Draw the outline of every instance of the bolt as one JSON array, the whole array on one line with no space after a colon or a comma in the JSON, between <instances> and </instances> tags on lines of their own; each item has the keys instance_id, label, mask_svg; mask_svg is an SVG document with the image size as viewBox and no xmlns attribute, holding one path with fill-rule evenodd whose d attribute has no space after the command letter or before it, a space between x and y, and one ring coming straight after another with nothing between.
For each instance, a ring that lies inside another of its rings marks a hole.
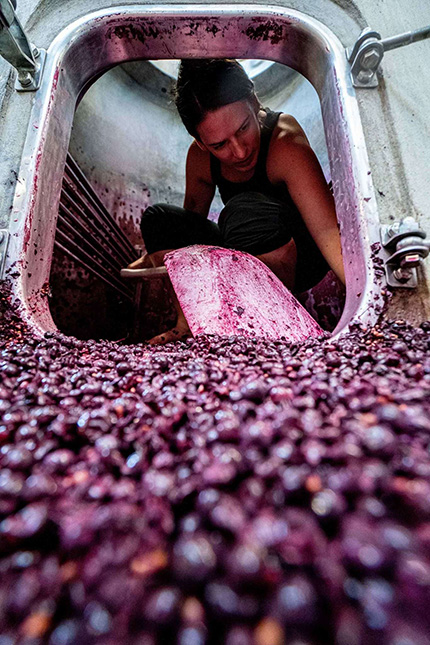
<instances>
[{"instance_id":1,"label":"bolt","mask_svg":"<svg viewBox=\"0 0 430 645\"><path fill-rule=\"evenodd\" d=\"M360 57L360 65L362 69L375 71L381 59L381 56L376 48L372 48L362 53Z\"/></svg>"},{"instance_id":2,"label":"bolt","mask_svg":"<svg viewBox=\"0 0 430 645\"><path fill-rule=\"evenodd\" d=\"M32 45L31 44L33 56L36 60L40 55L40 51L36 46Z\"/></svg>"},{"instance_id":3,"label":"bolt","mask_svg":"<svg viewBox=\"0 0 430 645\"><path fill-rule=\"evenodd\" d=\"M398 282L402 283L406 283L412 276L412 272L410 269L404 268L398 268L393 271L393 275Z\"/></svg>"},{"instance_id":4,"label":"bolt","mask_svg":"<svg viewBox=\"0 0 430 645\"><path fill-rule=\"evenodd\" d=\"M358 74L357 76L357 80L364 85L370 84L374 77L374 72L373 70L369 70L361 69Z\"/></svg>"},{"instance_id":5,"label":"bolt","mask_svg":"<svg viewBox=\"0 0 430 645\"><path fill-rule=\"evenodd\" d=\"M399 222L395 222L388 227L386 232L388 237L390 237L390 238L399 233Z\"/></svg>"},{"instance_id":6,"label":"bolt","mask_svg":"<svg viewBox=\"0 0 430 645\"><path fill-rule=\"evenodd\" d=\"M33 78L30 72L26 71L22 71L18 72L18 80L20 84L24 87L28 87L33 82Z\"/></svg>"}]
</instances>

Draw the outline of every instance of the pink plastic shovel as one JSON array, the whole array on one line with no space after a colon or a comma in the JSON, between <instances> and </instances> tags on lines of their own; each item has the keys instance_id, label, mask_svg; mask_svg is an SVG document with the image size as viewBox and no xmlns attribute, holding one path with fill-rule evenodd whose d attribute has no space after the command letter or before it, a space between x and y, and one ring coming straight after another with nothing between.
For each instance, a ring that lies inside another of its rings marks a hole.
<instances>
[{"instance_id":1,"label":"pink plastic shovel","mask_svg":"<svg viewBox=\"0 0 430 645\"><path fill-rule=\"evenodd\" d=\"M283 337L292 342L301 341L309 337L317 337L324 333L320 327L275 275L258 259L246 253L212 246L196 245L172 251L165 256L165 264L173 286L193 336L200 334L237 335L275 339Z\"/></svg>"}]
</instances>

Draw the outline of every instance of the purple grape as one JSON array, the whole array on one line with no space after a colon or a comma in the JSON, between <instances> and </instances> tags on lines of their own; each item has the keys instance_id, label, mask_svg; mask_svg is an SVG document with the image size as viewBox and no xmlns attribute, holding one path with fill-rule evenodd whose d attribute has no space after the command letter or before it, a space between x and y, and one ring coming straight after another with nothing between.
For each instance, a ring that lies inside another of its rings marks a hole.
<instances>
[{"instance_id":1,"label":"purple grape","mask_svg":"<svg viewBox=\"0 0 430 645\"><path fill-rule=\"evenodd\" d=\"M204 645L207 641L207 630L203 627L192 626L183 628L179 631L177 641L178 645Z\"/></svg>"},{"instance_id":2,"label":"purple grape","mask_svg":"<svg viewBox=\"0 0 430 645\"><path fill-rule=\"evenodd\" d=\"M198 581L206 580L215 569L217 561L215 552L208 538L203 534L194 533L192 536L185 536L176 542L173 549L173 568L178 578L187 580Z\"/></svg>"},{"instance_id":3,"label":"purple grape","mask_svg":"<svg viewBox=\"0 0 430 645\"><path fill-rule=\"evenodd\" d=\"M11 539L19 539L28 538L33 536L40 532L45 525L48 517L47 506L43 503L34 503L25 507L15 515L10 516L0 523L0 534Z\"/></svg>"},{"instance_id":4,"label":"purple grape","mask_svg":"<svg viewBox=\"0 0 430 645\"><path fill-rule=\"evenodd\" d=\"M315 589L307 577L301 574L297 574L290 577L278 590L275 601L275 611L286 625L307 624L314 622L317 617L317 603L318 597Z\"/></svg>"},{"instance_id":5,"label":"purple grape","mask_svg":"<svg viewBox=\"0 0 430 645\"><path fill-rule=\"evenodd\" d=\"M235 626L230 629L227 634L225 641L225 645L253 645L254 641L252 631L248 628L244 626Z\"/></svg>"},{"instance_id":6,"label":"purple grape","mask_svg":"<svg viewBox=\"0 0 430 645\"><path fill-rule=\"evenodd\" d=\"M179 590L173 587L162 587L150 595L143 608L145 616L147 620L161 625L173 622L177 616L179 611L179 605L181 597Z\"/></svg>"},{"instance_id":7,"label":"purple grape","mask_svg":"<svg viewBox=\"0 0 430 645\"><path fill-rule=\"evenodd\" d=\"M232 587L222 582L211 582L206 587L205 597L211 610L217 615L224 618L228 617L231 618L248 619L256 616L258 611L258 603L252 596L244 595L240 595L235 592Z\"/></svg>"},{"instance_id":8,"label":"purple grape","mask_svg":"<svg viewBox=\"0 0 430 645\"><path fill-rule=\"evenodd\" d=\"M58 625L53 631L50 637L49 645L72 645L78 641L78 636L80 629L79 624L77 620L65 620Z\"/></svg>"},{"instance_id":9,"label":"purple grape","mask_svg":"<svg viewBox=\"0 0 430 645\"><path fill-rule=\"evenodd\" d=\"M109 612L99 603L92 601L86 606L84 614L88 631L90 635L97 636L107 634L110 630L112 621Z\"/></svg>"}]
</instances>

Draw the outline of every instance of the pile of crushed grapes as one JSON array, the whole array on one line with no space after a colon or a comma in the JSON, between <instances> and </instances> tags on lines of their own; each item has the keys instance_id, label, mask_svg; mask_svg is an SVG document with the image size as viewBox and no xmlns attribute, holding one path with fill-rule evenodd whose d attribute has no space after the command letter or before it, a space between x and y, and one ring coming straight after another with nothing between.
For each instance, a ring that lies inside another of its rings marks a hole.
<instances>
[{"instance_id":1,"label":"pile of crushed grapes","mask_svg":"<svg viewBox=\"0 0 430 645\"><path fill-rule=\"evenodd\" d=\"M0 395L0 644L207 645L427 645L430 638L430 322L415 328L398 319L372 328L357 327L343 337L308 340L301 344L236 337L203 336L163 346L126 345L109 341L84 341L55 332L38 338L26 328L3 294L1 306Z\"/></svg>"}]
</instances>

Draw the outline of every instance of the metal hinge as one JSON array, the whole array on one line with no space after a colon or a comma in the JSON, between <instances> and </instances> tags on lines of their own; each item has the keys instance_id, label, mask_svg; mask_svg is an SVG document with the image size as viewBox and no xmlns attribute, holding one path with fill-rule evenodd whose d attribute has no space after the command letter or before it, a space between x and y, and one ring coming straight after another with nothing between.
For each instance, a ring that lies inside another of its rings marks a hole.
<instances>
[{"instance_id":1,"label":"metal hinge","mask_svg":"<svg viewBox=\"0 0 430 645\"><path fill-rule=\"evenodd\" d=\"M346 50L346 55L351 67L351 74L354 87L365 88L377 87L378 83L376 72L386 51L407 45L430 37L430 25L426 27L381 40L381 34L369 28L365 28L361 33L353 47Z\"/></svg>"},{"instance_id":2,"label":"metal hinge","mask_svg":"<svg viewBox=\"0 0 430 645\"><path fill-rule=\"evenodd\" d=\"M16 4L15 0L0 0L0 55L8 61L17 71L17 76L15 87L18 91L36 91L40 86L41 78L46 57L46 51L38 48L30 43L15 12Z\"/></svg>"},{"instance_id":3,"label":"metal hinge","mask_svg":"<svg viewBox=\"0 0 430 645\"><path fill-rule=\"evenodd\" d=\"M5 264L6 257L9 238L10 235L8 230L4 229L0 229L0 279L3 279L3 275Z\"/></svg>"},{"instance_id":4,"label":"metal hinge","mask_svg":"<svg viewBox=\"0 0 430 645\"><path fill-rule=\"evenodd\" d=\"M426 232L422 230L416 220L409 216L401 220L381 227L381 241L382 245L390 255L385 262L385 268L387 280L387 284L391 287L415 288L417 285L417 276L416 267L419 266L429 253L430 247L430 242L426 241Z\"/></svg>"}]
</instances>

